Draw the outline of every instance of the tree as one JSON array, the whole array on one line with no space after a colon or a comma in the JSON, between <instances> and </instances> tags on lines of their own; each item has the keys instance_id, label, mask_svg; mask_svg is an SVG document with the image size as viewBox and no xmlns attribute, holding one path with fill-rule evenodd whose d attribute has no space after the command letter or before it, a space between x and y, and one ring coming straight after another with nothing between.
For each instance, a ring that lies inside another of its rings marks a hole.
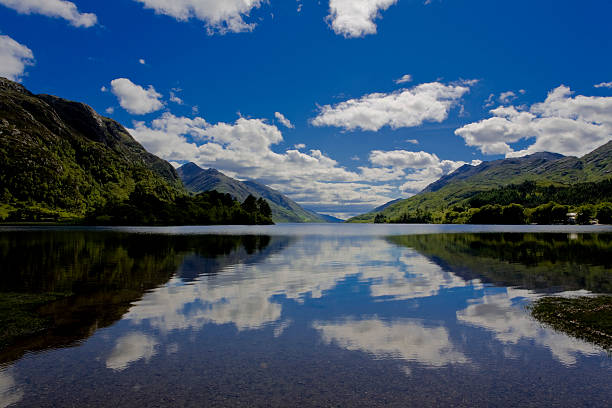
<instances>
[{"instance_id":1,"label":"tree","mask_svg":"<svg viewBox=\"0 0 612 408\"><path fill-rule=\"evenodd\" d=\"M257 201L257 204L258 210L261 214L263 216L267 218L271 218L272 214L272 211L270 206L268 202L264 199L260 197Z\"/></svg>"},{"instance_id":2,"label":"tree","mask_svg":"<svg viewBox=\"0 0 612 408\"><path fill-rule=\"evenodd\" d=\"M522 205L516 204L511 204L502 208L502 219L500 223L508 225L521 225L526 223L525 211Z\"/></svg>"},{"instance_id":3,"label":"tree","mask_svg":"<svg viewBox=\"0 0 612 408\"><path fill-rule=\"evenodd\" d=\"M249 194L249 195L241 205L241 207L245 212L250 213L254 213L258 211L258 207L256 198L251 194Z\"/></svg>"},{"instance_id":4,"label":"tree","mask_svg":"<svg viewBox=\"0 0 612 408\"><path fill-rule=\"evenodd\" d=\"M387 219L384 215L379 213L375 216L374 223L379 224L383 223L387 223Z\"/></svg>"},{"instance_id":5,"label":"tree","mask_svg":"<svg viewBox=\"0 0 612 408\"><path fill-rule=\"evenodd\" d=\"M579 224L589 224L592 219L594 218L595 214L595 210L593 206L587 205L588 206L584 206L579 209L578 214L576 218L576 222Z\"/></svg>"},{"instance_id":6,"label":"tree","mask_svg":"<svg viewBox=\"0 0 612 408\"><path fill-rule=\"evenodd\" d=\"M612 224L612 204L610 203L604 203L599 206L597 213L597 218L600 224Z\"/></svg>"}]
</instances>

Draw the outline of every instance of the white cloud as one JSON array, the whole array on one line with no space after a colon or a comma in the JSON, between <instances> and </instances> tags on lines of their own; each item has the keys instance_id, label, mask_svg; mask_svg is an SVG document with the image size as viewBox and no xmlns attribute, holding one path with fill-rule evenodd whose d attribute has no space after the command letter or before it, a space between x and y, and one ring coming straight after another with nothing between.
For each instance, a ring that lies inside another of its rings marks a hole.
<instances>
[{"instance_id":1,"label":"white cloud","mask_svg":"<svg viewBox=\"0 0 612 408\"><path fill-rule=\"evenodd\" d=\"M223 34L230 32L240 32L251 31L255 28L255 23L248 23L244 21L244 17L249 15L252 10L261 6L264 0L134 0L143 4L146 8L153 9L156 13L170 16L180 21L186 21L192 18L199 19L205 23L210 35L216 32Z\"/></svg>"},{"instance_id":2,"label":"white cloud","mask_svg":"<svg viewBox=\"0 0 612 408\"><path fill-rule=\"evenodd\" d=\"M417 145L415 144L419 144L419 141L415 139L408 139L404 141L406 141L408 143Z\"/></svg>"},{"instance_id":3,"label":"white cloud","mask_svg":"<svg viewBox=\"0 0 612 408\"><path fill-rule=\"evenodd\" d=\"M516 94L512 91L506 91L508 92L503 92L500 94L498 99L500 103L504 104L508 104L515 100L517 98Z\"/></svg>"},{"instance_id":4,"label":"white cloud","mask_svg":"<svg viewBox=\"0 0 612 408\"><path fill-rule=\"evenodd\" d=\"M12 369L2 368L4 369L0 369L0 407L8 407L18 403L22 399L24 395L23 391L18 385L13 376Z\"/></svg>"},{"instance_id":5,"label":"white cloud","mask_svg":"<svg viewBox=\"0 0 612 408\"><path fill-rule=\"evenodd\" d=\"M107 108L106 108L105 112L108 114L113 114L114 112L114 107L109 107Z\"/></svg>"},{"instance_id":6,"label":"white cloud","mask_svg":"<svg viewBox=\"0 0 612 408\"><path fill-rule=\"evenodd\" d=\"M283 303L276 301L279 296L301 303L310 298L319 299L351 275L371 288L371 296L376 299L395 300L419 299L434 296L441 290L448 288L481 286L477 282L468 282L451 273L446 272L423 256L406 248L399 249L394 245L382 239L370 241L335 238L319 241L299 240L287 245L286 238L276 237L269 247L277 246L284 248L262 262L249 262L248 254L238 251L232 255L232 268L221 262L222 274L203 274L189 285L185 285L180 278L176 278L148 293L129 310L125 317L133 327L141 324L165 333L177 330L198 330L206 324L233 324L239 330L253 330L273 327L277 334L287 325L287 321L282 321ZM211 269L211 262L197 255L187 255L177 273L180 277L182 268L204 271ZM143 354L132 349L129 341L124 341L116 365L124 368L126 361L134 361Z\"/></svg>"},{"instance_id":7,"label":"white cloud","mask_svg":"<svg viewBox=\"0 0 612 408\"><path fill-rule=\"evenodd\" d=\"M570 155L581 156L606 143L612 138L612 97L604 97L572 96L572 92L567 86L560 86L550 92L544 102L534 104L529 108L510 106L497 108L490 111L493 117L474 123L469 124L455 131L456 135L463 137L467 145L477 147L485 154L504 154L509 157L530 154L541 151L547 151ZM531 144L524 150L516 151L509 145L522 140L532 140Z\"/></svg>"},{"instance_id":8,"label":"white cloud","mask_svg":"<svg viewBox=\"0 0 612 408\"><path fill-rule=\"evenodd\" d=\"M95 14L89 13L81 13L75 4L69 1L61 0L0 0L0 4L15 10L19 13L24 14L41 14L49 17L62 18L68 21L75 27L93 27L97 22L97 18Z\"/></svg>"},{"instance_id":9,"label":"white cloud","mask_svg":"<svg viewBox=\"0 0 612 408\"><path fill-rule=\"evenodd\" d=\"M294 126L283 114L279 112L275 112L275 118L284 126L293 130Z\"/></svg>"},{"instance_id":10,"label":"white cloud","mask_svg":"<svg viewBox=\"0 0 612 408\"><path fill-rule=\"evenodd\" d=\"M162 108L163 104L159 99L163 96L157 92L152 85L146 89L139 85L135 84L127 78L119 78L111 81L111 89L113 94L118 98L120 106L132 114L147 114L158 110Z\"/></svg>"},{"instance_id":11,"label":"white cloud","mask_svg":"<svg viewBox=\"0 0 612 408\"><path fill-rule=\"evenodd\" d=\"M101 92L107 92L108 90L106 86L102 86L100 89Z\"/></svg>"},{"instance_id":12,"label":"white cloud","mask_svg":"<svg viewBox=\"0 0 612 408\"><path fill-rule=\"evenodd\" d=\"M594 85L595 88L612 88L612 82L604 82Z\"/></svg>"},{"instance_id":13,"label":"white cloud","mask_svg":"<svg viewBox=\"0 0 612 408\"><path fill-rule=\"evenodd\" d=\"M384 11L397 2L397 0L330 0L329 5L329 13L327 20L336 34L342 35L347 38L362 37L369 34L375 34L377 30L374 20L380 17L380 11Z\"/></svg>"},{"instance_id":14,"label":"white cloud","mask_svg":"<svg viewBox=\"0 0 612 408\"><path fill-rule=\"evenodd\" d=\"M521 307L512 304L522 298L529 298L534 299L538 296L526 290L508 288L505 294L486 295L479 299L474 299L467 308L456 313L458 321L492 331L497 339L503 343L516 344L522 339L532 340L535 344L547 347L555 358L563 364L569 366L576 364L578 355L600 355L601 351L597 347L555 331L549 328L545 328L538 322L531 318Z\"/></svg>"},{"instance_id":15,"label":"white cloud","mask_svg":"<svg viewBox=\"0 0 612 408\"><path fill-rule=\"evenodd\" d=\"M412 82L413 79L411 75L407 74L405 75L404 75L400 78L394 81L397 84L401 84L405 83Z\"/></svg>"},{"instance_id":16,"label":"white cloud","mask_svg":"<svg viewBox=\"0 0 612 408\"><path fill-rule=\"evenodd\" d=\"M440 162L440 160L436 155L421 151L422 152L414 152L402 150L397 150L393 151L372 151L370 155L370 163L384 167L409 168L424 168Z\"/></svg>"},{"instance_id":17,"label":"white cloud","mask_svg":"<svg viewBox=\"0 0 612 408\"><path fill-rule=\"evenodd\" d=\"M447 329L443 327L427 327L419 320L402 319L390 322L386 322L376 318L365 320L348 319L341 322L315 322L312 327L321 332L322 340L328 344L334 343L348 350L369 352L378 358L391 358L420 363L427 367L432 368L444 367L450 364L464 364L469 363L469 359L452 344Z\"/></svg>"},{"instance_id":18,"label":"white cloud","mask_svg":"<svg viewBox=\"0 0 612 408\"><path fill-rule=\"evenodd\" d=\"M174 103L181 105L185 104L184 103L184 101L178 96L177 95L174 90L172 91L170 91L170 96L169 100Z\"/></svg>"},{"instance_id":19,"label":"white cloud","mask_svg":"<svg viewBox=\"0 0 612 408\"><path fill-rule=\"evenodd\" d=\"M122 337L117 340L116 345L111 354L106 361L106 367L118 371L125 370L131 364L142 359L148 361L157 354L158 341L154 337L137 332L133 332Z\"/></svg>"},{"instance_id":20,"label":"white cloud","mask_svg":"<svg viewBox=\"0 0 612 408\"><path fill-rule=\"evenodd\" d=\"M137 121L129 132L149 151L169 161L191 161L205 168L216 168L232 177L254 179L280 191L307 208L345 217L365 212L398 197L406 192L415 193L441 176L465 163L441 160L437 156L424 152L390 152L376 151L371 153L370 166L363 166L354 171L347 170L331 157L318 150L300 151L307 146L299 144L282 152L276 152L273 148L284 140L279 128L261 119L240 118L234 123L222 123L212 124L200 117L192 118L178 117L167 112L149 124Z\"/></svg>"},{"instance_id":21,"label":"white cloud","mask_svg":"<svg viewBox=\"0 0 612 408\"><path fill-rule=\"evenodd\" d=\"M144 65L146 65L146 61L145 60L141 58L140 60L139 58L139 64Z\"/></svg>"},{"instance_id":22,"label":"white cloud","mask_svg":"<svg viewBox=\"0 0 612 408\"><path fill-rule=\"evenodd\" d=\"M469 91L469 86L465 83L454 85L447 85L437 82L420 84L412 88L389 93L375 93L363 96L359 99L351 99L333 106L329 105L322 106L318 116L310 121L314 126L333 126L351 130L359 129L373 131L377 131L386 126L396 129L404 127L415 127L427 122L441 122L447 119L450 109L459 103L460 99Z\"/></svg>"},{"instance_id":23,"label":"white cloud","mask_svg":"<svg viewBox=\"0 0 612 408\"><path fill-rule=\"evenodd\" d=\"M20 81L25 72L25 68L34 64L34 56L32 51L26 46L19 43L10 37L5 35L0 35L0 75L14 81Z\"/></svg>"}]
</instances>

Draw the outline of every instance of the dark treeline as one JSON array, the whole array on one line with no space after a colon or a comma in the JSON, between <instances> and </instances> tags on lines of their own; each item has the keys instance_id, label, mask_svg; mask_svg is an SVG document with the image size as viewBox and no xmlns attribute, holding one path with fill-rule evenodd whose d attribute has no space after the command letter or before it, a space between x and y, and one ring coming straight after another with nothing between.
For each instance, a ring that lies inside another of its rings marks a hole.
<instances>
[{"instance_id":1,"label":"dark treeline","mask_svg":"<svg viewBox=\"0 0 612 408\"><path fill-rule=\"evenodd\" d=\"M528 208L534 208L547 203L552 202L560 203L570 206L579 206L587 204L597 204L603 202L612 202L612 178L601 182L597 182L581 183L569 186L544 186L538 185L534 182L528 181L518 185L512 185L492 190L479 193L472 197L468 202L470 208L479 208L485 205L497 205L506 206L512 204L519 204Z\"/></svg>"},{"instance_id":2,"label":"dark treeline","mask_svg":"<svg viewBox=\"0 0 612 408\"><path fill-rule=\"evenodd\" d=\"M603 224L612 224L612 178L601 182L581 183L569 186L543 186L531 181L516 185L511 185L488 191L478 193L462 203L454 205L448 209L434 212L418 209L390 219L379 213L375 218L375 223L435 223L458 224L489 224L516 225L532 223L537 224L588 224L596 222Z\"/></svg>"},{"instance_id":3,"label":"dark treeline","mask_svg":"<svg viewBox=\"0 0 612 408\"><path fill-rule=\"evenodd\" d=\"M110 203L87 214L83 223L90 225L244 225L273 224L271 217L271 208L263 198L256 199L251 194L241 203L228 194L212 191L204 192L194 196L180 196L171 201L160 200L156 195L148 193L142 189L136 188L128 200L118 203Z\"/></svg>"}]
</instances>

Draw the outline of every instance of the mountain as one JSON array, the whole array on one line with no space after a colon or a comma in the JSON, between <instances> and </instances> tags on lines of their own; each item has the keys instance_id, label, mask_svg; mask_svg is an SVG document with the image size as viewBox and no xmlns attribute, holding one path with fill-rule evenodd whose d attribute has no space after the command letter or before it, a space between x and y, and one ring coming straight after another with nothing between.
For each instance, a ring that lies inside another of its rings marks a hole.
<instances>
[{"instance_id":1,"label":"mountain","mask_svg":"<svg viewBox=\"0 0 612 408\"><path fill-rule=\"evenodd\" d=\"M34 95L21 85L0 77L0 187L0 218L14 208L26 206L44 211L60 213L64 216L82 217L87 211L113 201L120 201L127 198L137 185L161 198L170 199L185 192L176 172L169 163L147 152L119 123L98 114L89 106L50 95Z\"/></svg>"},{"instance_id":2,"label":"mountain","mask_svg":"<svg viewBox=\"0 0 612 408\"><path fill-rule=\"evenodd\" d=\"M346 220L341 219L330 215L318 213L319 216L326 220L326 222L331 223L344 223Z\"/></svg>"},{"instance_id":3,"label":"mountain","mask_svg":"<svg viewBox=\"0 0 612 408\"><path fill-rule=\"evenodd\" d=\"M592 152L580 158L564 156L556 153L542 152L518 158L511 158L481 163L479 166L465 165L431 184L418 194L410 198L386 204L368 213L352 218L349 222L373 222L377 214L381 214L388 219L395 219L403 214L415 212L418 210L431 212L442 211L452 206L465 204L469 199L479 193L510 185L531 181L541 185L567 186L578 183L603 181L612 178L612 140Z\"/></svg>"},{"instance_id":4,"label":"mountain","mask_svg":"<svg viewBox=\"0 0 612 408\"><path fill-rule=\"evenodd\" d=\"M215 190L222 193L228 193L240 201L244 201L249 195L265 199L269 204L272 210L272 218L274 222L281 223L315 223L328 222L323 216L307 210L303 208L293 201L279 192L266 186L260 184L253 181L240 181L227 176L215 169L209 169L205 170L193 163L188 163L176 170L179 176L188 190L197 193L207 191Z\"/></svg>"}]
</instances>

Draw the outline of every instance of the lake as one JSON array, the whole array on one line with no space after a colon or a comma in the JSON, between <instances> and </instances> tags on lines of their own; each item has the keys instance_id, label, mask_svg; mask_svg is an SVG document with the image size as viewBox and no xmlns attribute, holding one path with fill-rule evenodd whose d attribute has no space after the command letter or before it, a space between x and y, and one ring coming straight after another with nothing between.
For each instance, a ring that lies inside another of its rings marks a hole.
<instances>
[{"instance_id":1,"label":"lake","mask_svg":"<svg viewBox=\"0 0 612 408\"><path fill-rule=\"evenodd\" d=\"M583 406L612 406L612 359L603 349L540 325L525 308L536 298L552 294L571 295L612 292L612 227L526 226L514 227L331 224L308 225L154 228L0 228L0 293L58 296L35 311L48 326L0 348L0 406L41 407L74 406L109 407L176 406L183 407L220 406Z\"/></svg>"}]
</instances>

